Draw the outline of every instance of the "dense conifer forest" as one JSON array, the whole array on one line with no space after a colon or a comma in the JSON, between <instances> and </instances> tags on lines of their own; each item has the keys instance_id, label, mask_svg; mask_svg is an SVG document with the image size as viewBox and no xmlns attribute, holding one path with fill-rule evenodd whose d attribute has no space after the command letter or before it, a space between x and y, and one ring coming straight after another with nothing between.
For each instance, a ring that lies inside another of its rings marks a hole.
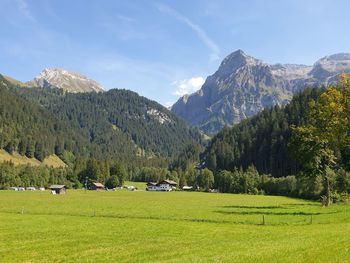
<instances>
[{"instance_id":1,"label":"dense conifer forest","mask_svg":"<svg viewBox=\"0 0 350 263\"><path fill-rule=\"evenodd\" d=\"M1 120L0 147L11 153L15 151L30 158L34 157L42 161L47 156L54 153L67 162L73 162L76 157L91 157L102 160L111 159L133 159L137 156L147 158L169 158L176 155L184 144L194 141L200 142L201 136L197 130L189 129L185 122L178 118L172 113L157 103L139 96L133 92L122 90L114 90L104 93L94 93L74 94L66 93L58 89L24 88L16 88L0 75L1 109L0 116Z\"/></svg>"},{"instance_id":2,"label":"dense conifer forest","mask_svg":"<svg viewBox=\"0 0 350 263\"><path fill-rule=\"evenodd\" d=\"M40 88L30 89L18 89L22 96L39 104L60 120L70 124L71 126L80 130L81 134L88 138L90 143L96 146L91 155L99 159L141 156L150 157L154 156L171 157L176 155L181 149L182 145L194 141L200 142L201 136L197 130L188 128L185 122L164 107L157 103L140 96L137 93L125 90L112 90L102 93L83 93L77 94L65 93L61 90Z\"/></svg>"},{"instance_id":3,"label":"dense conifer forest","mask_svg":"<svg viewBox=\"0 0 350 263\"><path fill-rule=\"evenodd\" d=\"M15 151L22 155L32 158L34 157L41 161L48 155L55 153L64 159L65 152L76 155L85 156L91 151L90 145L77 129L75 129L66 122L60 120L55 116L38 105L20 96L8 82L0 75L0 147L11 153Z\"/></svg>"},{"instance_id":4,"label":"dense conifer forest","mask_svg":"<svg viewBox=\"0 0 350 263\"><path fill-rule=\"evenodd\" d=\"M308 104L311 99L316 99L325 89L307 89L296 95L289 104L283 107L277 106L263 110L262 112L251 118L245 120L231 128L226 127L213 138L203 154L202 160L208 168L214 171L240 169L240 168L247 169L248 166L254 165L260 173L266 174L270 174L275 177L279 177L296 174L300 169L300 167L288 150L288 142L291 135L291 127L294 125L300 125L305 124L307 120Z\"/></svg>"}]
</instances>

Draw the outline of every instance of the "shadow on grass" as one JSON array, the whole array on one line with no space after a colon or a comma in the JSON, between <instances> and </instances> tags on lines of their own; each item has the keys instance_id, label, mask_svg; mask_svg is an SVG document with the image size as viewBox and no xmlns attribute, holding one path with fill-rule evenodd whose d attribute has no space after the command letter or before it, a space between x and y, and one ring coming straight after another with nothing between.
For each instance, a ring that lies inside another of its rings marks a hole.
<instances>
[{"instance_id":1,"label":"shadow on grass","mask_svg":"<svg viewBox=\"0 0 350 263\"><path fill-rule=\"evenodd\" d=\"M283 204L283 206L309 206L318 207L322 207L322 204L320 203L310 203L312 204L307 203L303 203L297 204L290 203L288 204Z\"/></svg>"},{"instance_id":2,"label":"shadow on grass","mask_svg":"<svg viewBox=\"0 0 350 263\"><path fill-rule=\"evenodd\" d=\"M216 213L228 215L271 215L303 215L307 216L314 215L328 214L332 214L339 213L335 211L329 212L322 212L324 213L316 212L304 212L300 211L292 212L284 212L264 211L223 211L217 210L219 211L213 211Z\"/></svg>"},{"instance_id":3,"label":"shadow on grass","mask_svg":"<svg viewBox=\"0 0 350 263\"><path fill-rule=\"evenodd\" d=\"M222 206L219 208L230 208L247 209L289 209L288 207L278 206L245 206L237 205L234 205L230 206Z\"/></svg>"}]
</instances>

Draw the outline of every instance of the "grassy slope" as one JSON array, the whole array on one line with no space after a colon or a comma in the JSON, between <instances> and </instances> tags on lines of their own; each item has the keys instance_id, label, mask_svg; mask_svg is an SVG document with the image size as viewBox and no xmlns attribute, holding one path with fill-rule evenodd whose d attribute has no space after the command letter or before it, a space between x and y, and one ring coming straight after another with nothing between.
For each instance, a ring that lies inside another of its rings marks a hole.
<instances>
[{"instance_id":1,"label":"grassy slope","mask_svg":"<svg viewBox=\"0 0 350 263\"><path fill-rule=\"evenodd\" d=\"M25 87L28 86L24 83L11 77L3 75L5 79L13 85L19 87Z\"/></svg>"},{"instance_id":2,"label":"grassy slope","mask_svg":"<svg viewBox=\"0 0 350 263\"><path fill-rule=\"evenodd\" d=\"M24 165L28 164L34 166L38 166L42 163L41 162L34 158L29 158L25 156L23 156L17 153L10 154L4 150L0 149L0 162L7 161L11 161L16 165Z\"/></svg>"},{"instance_id":3,"label":"grassy slope","mask_svg":"<svg viewBox=\"0 0 350 263\"><path fill-rule=\"evenodd\" d=\"M43 162L42 163L38 160L34 158L29 158L25 156L23 156L17 153L10 154L4 150L0 149L0 162L8 161L12 161L15 165L24 165L39 166L43 164L47 166L50 166L56 168L68 166L56 155L51 155L45 158Z\"/></svg>"},{"instance_id":4,"label":"grassy slope","mask_svg":"<svg viewBox=\"0 0 350 263\"><path fill-rule=\"evenodd\" d=\"M44 159L43 164L47 166L57 168L62 167L66 167L67 165L56 155L54 154L49 156Z\"/></svg>"},{"instance_id":5,"label":"grassy slope","mask_svg":"<svg viewBox=\"0 0 350 263\"><path fill-rule=\"evenodd\" d=\"M53 196L46 192L20 192L0 191L0 262L21 262L25 261L36 262L150 262L221 262L350 262L349 240L350 228L350 205L336 205L328 209L322 208L316 203L282 197L173 192L174 193L159 193L122 191L110 192L77 191L69 190L67 194L62 196ZM267 225L260 225L264 213ZM313 224L309 223L313 214Z\"/></svg>"}]
</instances>

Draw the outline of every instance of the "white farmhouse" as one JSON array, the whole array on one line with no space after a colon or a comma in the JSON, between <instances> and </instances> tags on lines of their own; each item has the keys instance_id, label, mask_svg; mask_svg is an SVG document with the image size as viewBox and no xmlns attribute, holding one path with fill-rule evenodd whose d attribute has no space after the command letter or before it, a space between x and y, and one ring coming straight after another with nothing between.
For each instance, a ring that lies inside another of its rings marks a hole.
<instances>
[{"instance_id":1,"label":"white farmhouse","mask_svg":"<svg viewBox=\"0 0 350 263\"><path fill-rule=\"evenodd\" d=\"M169 180L164 180L157 183L155 183L151 182L147 183L147 187L146 190L149 191L171 191L175 189L176 189L177 184L175 181Z\"/></svg>"}]
</instances>

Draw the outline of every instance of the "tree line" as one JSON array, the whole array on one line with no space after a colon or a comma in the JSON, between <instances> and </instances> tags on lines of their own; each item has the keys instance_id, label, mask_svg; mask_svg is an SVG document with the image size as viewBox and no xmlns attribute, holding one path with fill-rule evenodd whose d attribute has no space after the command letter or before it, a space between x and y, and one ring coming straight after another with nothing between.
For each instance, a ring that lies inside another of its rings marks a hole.
<instances>
[{"instance_id":1,"label":"tree line","mask_svg":"<svg viewBox=\"0 0 350 263\"><path fill-rule=\"evenodd\" d=\"M229 193L257 194L278 195L302 198L318 200L321 196L325 196L327 191L321 178L314 178L302 173L296 175L291 175L283 177L272 177L271 175L259 174L254 166L249 166L247 170L239 169L235 169L232 171L223 170L219 171L215 174L215 187L217 187L220 192ZM343 201L347 199L350 192L350 172L341 169L332 173L330 183L332 190L331 197L334 202L339 201Z\"/></svg>"}]
</instances>

